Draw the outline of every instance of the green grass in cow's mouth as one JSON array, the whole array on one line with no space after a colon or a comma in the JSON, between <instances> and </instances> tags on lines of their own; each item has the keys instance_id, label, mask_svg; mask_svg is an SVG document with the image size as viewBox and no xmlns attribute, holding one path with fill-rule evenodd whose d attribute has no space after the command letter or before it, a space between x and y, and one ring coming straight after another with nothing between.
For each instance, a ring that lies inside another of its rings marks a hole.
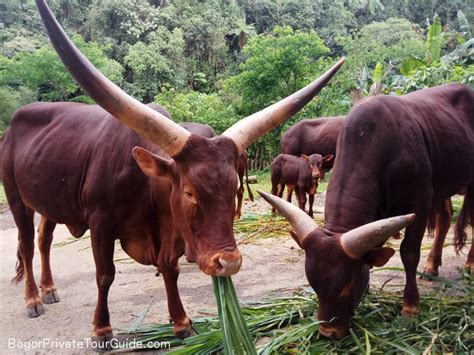
<instances>
[{"instance_id":1,"label":"green grass in cow's mouth","mask_svg":"<svg viewBox=\"0 0 474 355\"><path fill-rule=\"evenodd\" d=\"M224 354L257 354L254 344L240 307L232 281L231 277L213 277L213 286L218 308L220 324L223 338L224 350Z\"/></svg>"},{"instance_id":2,"label":"green grass in cow's mouth","mask_svg":"<svg viewBox=\"0 0 474 355\"><path fill-rule=\"evenodd\" d=\"M350 333L340 341L328 340L320 335L318 329L319 322L314 317L317 306L317 301L311 289L301 289L291 297L279 298L252 303L242 309L250 334L256 342L258 354L292 353L376 353L391 354L408 353L412 354L459 353L468 353L474 349L474 277L464 273L459 280L453 281L437 277L433 279L435 285L440 286L438 290L422 295L420 315L412 318L404 318L400 316L402 293L371 289L357 309ZM222 334L219 325L219 316L192 320L198 334L185 340L179 340L172 337L172 325L149 325L134 332L141 341L154 340L171 340L171 345L176 347L173 354L203 354L223 352L224 346ZM219 282L226 282L225 278Z\"/></svg>"}]
</instances>

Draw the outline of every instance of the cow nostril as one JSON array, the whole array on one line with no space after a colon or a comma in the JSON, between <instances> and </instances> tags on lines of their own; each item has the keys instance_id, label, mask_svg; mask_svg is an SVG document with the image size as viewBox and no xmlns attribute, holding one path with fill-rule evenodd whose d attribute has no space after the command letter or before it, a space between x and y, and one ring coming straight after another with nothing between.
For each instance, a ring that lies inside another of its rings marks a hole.
<instances>
[{"instance_id":1,"label":"cow nostril","mask_svg":"<svg viewBox=\"0 0 474 355\"><path fill-rule=\"evenodd\" d=\"M219 273L223 276L228 276L232 275L236 273L240 270L241 262L241 258L230 260L223 259L221 256L218 261L218 265L220 265L221 269L217 268L216 270L218 274Z\"/></svg>"}]
</instances>

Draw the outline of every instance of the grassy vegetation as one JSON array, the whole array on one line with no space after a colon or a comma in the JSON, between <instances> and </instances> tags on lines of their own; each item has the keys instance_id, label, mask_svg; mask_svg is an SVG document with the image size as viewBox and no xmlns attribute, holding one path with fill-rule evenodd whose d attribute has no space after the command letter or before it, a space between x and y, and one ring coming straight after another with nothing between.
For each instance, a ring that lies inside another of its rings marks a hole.
<instances>
[{"instance_id":1,"label":"grassy vegetation","mask_svg":"<svg viewBox=\"0 0 474 355\"><path fill-rule=\"evenodd\" d=\"M8 203L7 202L5 191L3 185L4 184L0 182L0 205L4 205Z\"/></svg>"},{"instance_id":2,"label":"grassy vegetation","mask_svg":"<svg viewBox=\"0 0 474 355\"><path fill-rule=\"evenodd\" d=\"M242 309L251 335L256 343L259 354L289 353L325 354L346 353L377 353L390 354L407 353L411 354L468 353L474 348L474 278L464 273L459 280L454 281L432 277L439 285L441 289L422 296L420 316L405 319L399 315L402 301L402 292L389 292L382 289L371 289L357 309L350 333L341 340L329 340L319 335L318 322L314 316L318 306L314 293L307 290L301 290L292 297L274 299L253 303ZM199 334L183 341L175 339L172 335L172 325L164 325L154 324L135 331L141 341L156 340L171 340L172 345L180 348L175 353L190 354L187 344L200 342L202 353L215 351L218 343L222 344L222 334L219 330L219 321L217 316L192 321Z\"/></svg>"}]
</instances>

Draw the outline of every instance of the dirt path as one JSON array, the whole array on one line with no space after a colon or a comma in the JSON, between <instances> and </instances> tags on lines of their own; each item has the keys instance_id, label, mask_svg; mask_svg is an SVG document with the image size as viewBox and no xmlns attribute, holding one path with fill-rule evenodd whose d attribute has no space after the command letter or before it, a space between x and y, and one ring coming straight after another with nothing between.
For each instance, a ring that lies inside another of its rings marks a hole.
<instances>
[{"instance_id":1,"label":"dirt path","mask_svg":"<svg viewBox=\"0 0 474 355\"><path fill-rule=\"evenodd\" d=\"M82 340L90 336L92 316L96 301L95 270L90 245L90 238L74 239L70 236L66 228L62 226L57 226L52 253L52 271L62 301L53 305L45 305L46 313L37 319L28 319L25 313L23 297L23 283L16 286L10 285L10 280L13 276L16 260L17 232L7 212L1 215L0 248L2 257L0 263L0 282L1 296L0 311L2 315L0 322L0 354L12 354L23 353L17 349L9 349L9 344L20 341L48 339L61 341L66 340ZM292 290L307 283L304 271L304 256L288 235L275 238L263 239L253 239L240 247L244 260L241 272L233 278L240 300L244 302L278 295L291 294ZM155 277L155 268L140 265L130 261L117 243L115 259L117 273L109 298L112 324L115 332L126 331L151 301L152 303L144 323L167 322L168 318L164 285L161 277ZM211 279L198 270L196 266L182 260L179 285L183 303L190 317L194 318L216 313L214 296L212 290ZM464 265L465 256L457 257L454 253L452 247L447 247L440 276L454 279L458 277L457 267ZM373 274L372 285L380 285L390 279L389 284L395 286L403 284L403 272L381 272ZM253 212L266 208L259 200L247 209ZM390 261L389 266L401 266L398 252ZM39 280L39 256L34 261L36 279ZM92 353L88 350L74 350L74 353ZM423 280L422 284L427 287L433 286L429 282ZM428 250L423 250L423 262ZM56 350L55 353L65 353L65 350ZM60 243L69 243L59 247Z\"/></svg>"}]
</instances>

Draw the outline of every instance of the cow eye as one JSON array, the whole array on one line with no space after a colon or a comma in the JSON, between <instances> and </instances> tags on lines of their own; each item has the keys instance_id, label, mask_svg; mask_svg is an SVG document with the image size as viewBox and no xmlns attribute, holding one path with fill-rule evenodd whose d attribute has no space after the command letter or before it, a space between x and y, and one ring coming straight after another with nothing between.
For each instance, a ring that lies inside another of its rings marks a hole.
<instances>
[{"instance_id":1,"label":"cow eye","mask_svg":"<svg viewBox=\"0 0 474 355\"><path fill-rule=\"evenodd\" d=\"M192 203L193 204L197 204L197 201L193 193L189 190L185 189L184 192L184 194L188 201Z\"/></svg>"}]
</instances>

